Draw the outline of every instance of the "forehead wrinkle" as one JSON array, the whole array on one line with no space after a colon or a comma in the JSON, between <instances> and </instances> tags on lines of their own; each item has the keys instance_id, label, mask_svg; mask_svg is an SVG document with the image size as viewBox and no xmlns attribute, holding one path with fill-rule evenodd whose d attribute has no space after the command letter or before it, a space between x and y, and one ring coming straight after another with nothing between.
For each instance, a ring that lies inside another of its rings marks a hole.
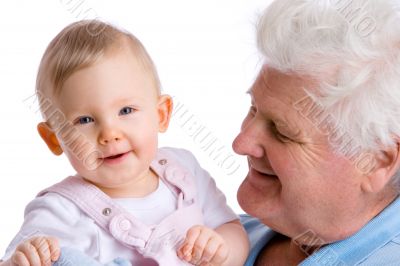
<instances>
[{"instance_id":1,"label":"forehead wrinkle","mask_svg":"<svg viewBox=\"0 0 400 266\"><path fill-rule=\"evenodd\" d=\"M252 99L253 103L257 102L262 105L257 107L261 107L268 106L267 108L263 108L259 111L262 111L277 120L279 120L274 113L271 113L270 110L274 110L276 105L281 105L287 107L288 105L285 100L286 99L281 99L280 95L274 95L274 91L267 81L265 75L263 75L264 71L262 71L253 86L249 89L249 93ZM282 120L284 119L279 119Z\"/></svg>"},{"instance_id":2,"label":"forehead wrinkle","mask_svg":"<svg viewBox=\"0 0 400 266\"><path fill-rule=\"evenodd\" d=\"M269 108L265 108L265 106L273 106L267 98L280 102L280 100L275 97L271 97L270 95L262 95L263 99L261 101L261 108L259 104L258 103L257 110L265 119L272 121L275 124L285 125L290 129L292 128L294 123L289 119L288 118L288 112L284 112L278 113L272 111L278 109L273 107ZM252 104L256 103L255 97L257 99L261 98L258 95L254 95L253 91L249 91L249 93L252 99ZM283 104L286 106L285 102Z\"/></svg>"},{"instance_id":3,"label":"forehead wrinkle","mask_svg":"<svg viewBox=\"0 0 400 266\"><path fill-rule=\"evenodd\" d=\"M281 93L285 90L274 90L268 81L266 75L264 75L267 71L262 71L254 84L247 92L251 96L252 100L252 104L256 104L258 98L258 111L267 119L272 121L276 124L281 124L281 126L285 125L293 136L300 137L305 137L306 135L304 130L300 123L304 125L303 117L299 117L299 113L296 111L297 116L295 120L288 115L295 111L294 107L294 103L298 101L295 97L299 94L294 92L300 90L294 89L290 90L291 93ZM283 110L279 113L273 112L273 110L278 110ZM277 105L285 107L283 108L279 108L273 107ZM264 106L273 106L270 108L261 108ZM302 89L301 93L306 94ZM273 94L278 93L277 96ZM282 84L279 81L278 84ZM289 108L292 111L288 111Z\"/></svg>"}]
</instances>

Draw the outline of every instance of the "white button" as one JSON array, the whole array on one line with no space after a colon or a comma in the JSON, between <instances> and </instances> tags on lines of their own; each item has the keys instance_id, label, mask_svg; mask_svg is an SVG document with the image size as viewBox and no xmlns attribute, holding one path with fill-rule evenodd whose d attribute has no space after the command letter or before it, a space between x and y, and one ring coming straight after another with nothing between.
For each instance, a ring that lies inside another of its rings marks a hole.
<instances>
[{"instance_id":1,"label":"white button","mask_svg":"<svg viewBox=\"0 0 400 266\"><path fill-rule=\"evenodd\" d=\"M167 160L166 159L162 159L157 162L161 165L165 165L167 162Z\"/></svg>"},{"instance_id":2,"label":"white button","mask_svg":"<svg viewBox=\"0 0 400 266\"><path fill-rule=\"evenodd\" d=\"M102 212L103 215L108 216L112 213L112 210L109 208L104 208Z\"/></svg>"},{"instance_id":3,"label":"white button","mask_svg":"<svg viewBox=\"0 0 400 266\"><path fill-rule=\"evenodd\" d=\"M129 220L125 219L124 219L120 221L119 224L119 228L123 231L128 231L131 227L131 222Z\"/></svg>"}]
</instances>

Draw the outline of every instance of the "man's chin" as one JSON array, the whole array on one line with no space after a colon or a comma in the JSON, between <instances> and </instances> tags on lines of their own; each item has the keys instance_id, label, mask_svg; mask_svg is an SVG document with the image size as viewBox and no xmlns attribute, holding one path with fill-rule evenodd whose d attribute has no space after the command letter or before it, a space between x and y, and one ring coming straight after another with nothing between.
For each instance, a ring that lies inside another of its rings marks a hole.
<instances>
[{"instance_id":1,"label":"man's chin","mask_svg":"<svg viewBox=\"0 0 400 266\"><path fill-rule=\"evenodd\" d=\"M263 191L262 189L256 187L246 178L242 183L239 188L237 194L237 199L238 203L243 210L248 214L254 217L258 218L262 220L269 219L279 212L280 205L279 200L279 194L271 190L267 191Z\"/></svg>"},{"instance_id":2,"label":"man's chin","mask_svg":"<svg viewBox=\"0 0 400 266\"><path fill-rule=\"evenodd\" d=\"M237 200L241 208L247 213L253 216L257 216L258 211L257 210L261 208L260 207L266 203L265 200L267 200L263 197L263 193L257 189L249 182L247 178L246 178L239 187L238 191L237 192Z\"/></svg>"}]
</instances>

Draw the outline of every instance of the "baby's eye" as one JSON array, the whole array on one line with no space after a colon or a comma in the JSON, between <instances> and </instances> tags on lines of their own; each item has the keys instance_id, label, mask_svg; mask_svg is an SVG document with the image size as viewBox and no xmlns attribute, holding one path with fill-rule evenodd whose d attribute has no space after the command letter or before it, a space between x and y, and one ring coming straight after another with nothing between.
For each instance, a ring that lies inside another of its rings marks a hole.
<instances>
[{"instance_id":1,"label":"baby's eye","mask_svg":"<svg viewBox=\"0 0 400 266\"><path fill-rule=\"evenodd\" d=\"M77 118L74 122L74 124L87 124L95 121L94 120L94 119L90 117L86 116L84 116Z\"/></svg>"},{"instance_id":2,"label":"baby's eye","mask_svg":"<svg viewBox=\"0 0 400 266\"><path fill-rule=\"evenodd\" d=\"M119 115L126 115L131 113L135 110L131 107L124 107L120 110Z\"/></svg>"}]
</instances>

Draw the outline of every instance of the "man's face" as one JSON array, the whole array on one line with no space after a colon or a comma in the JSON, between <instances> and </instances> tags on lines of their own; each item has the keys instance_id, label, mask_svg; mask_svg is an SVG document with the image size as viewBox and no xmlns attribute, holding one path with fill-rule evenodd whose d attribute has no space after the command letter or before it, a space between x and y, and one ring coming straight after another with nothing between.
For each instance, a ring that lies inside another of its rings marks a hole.
<instances>
[{"instance_id":1,"label":"man's face","mask_svg":"<svg viewBox=\"0 0 400 266\"><path fill-rule=\"evenodd\" d=\"M241 131L234 141L233 146L236 153L248 156L249 173L238 190L238 201L242 208L251 215L255 216L268 226L277 231L290 237L295 237L307 231L311 230L320 236L323 240L328 242L336 240L356 230L360 226L355 218L367 204L363 201L360 183L362 175L356 168L350 160L334 152L328 140L328 135L323 133L308 119L295 108L295 103L307 96L304 90L314 90L318 85L310 78L287 74L268 68L264 66L249 92L252 100L250 109L242 124Z\"/></svg>"}]
</instances>

